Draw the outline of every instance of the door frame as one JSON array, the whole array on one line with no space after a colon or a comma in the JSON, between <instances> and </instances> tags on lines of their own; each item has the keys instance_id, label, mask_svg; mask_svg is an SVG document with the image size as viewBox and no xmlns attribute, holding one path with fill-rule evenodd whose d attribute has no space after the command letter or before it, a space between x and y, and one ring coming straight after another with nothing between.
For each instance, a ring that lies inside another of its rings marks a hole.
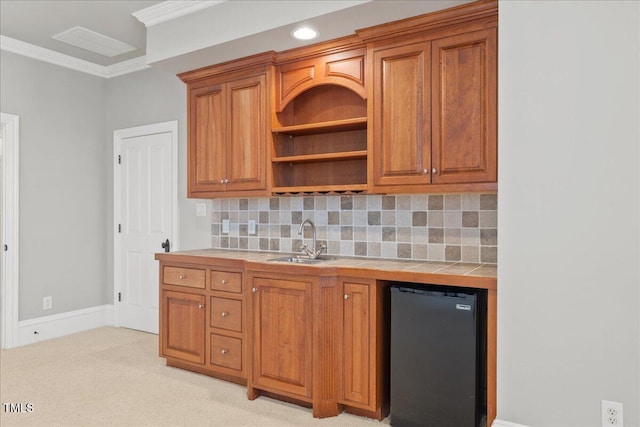
<instances>
[{"instance_id":1,"label":"door frame","mask_svg":"<svg viewBox=\"0 0 640 427\"><path fill-rule=\"evenodd\" d=\"M162 133L171 133L171 154L172 194L171 198L172 212L172 230L170 238L172 251L179 249L178 229L178 120L164 122L122 129L114 130L114 158L113 162L114 190L114 207L113 240L114 245L113 280L114 325L120 328L120 307L118 303L118 293L122 290L122 285L119 281L120 274L123 267L120 262L121 242L118 226L121 222L121 206L120 199L122 195L120 188L121 180L118 160L121 150L123 140L129 138ZM158 247L158 252L162 251L159 242Z\"/></svg>"},{"instance_id":2,"label":"door frame","mask_svg":"<svg viewBox=\"0 0 640 427\"><path fill-rule=\"evenodd\" d=\"M2 305L1 309L2 317L2 327L0 331L0 348L12 348L17 344L19 313L19 116L0 112L0 127L2 134L2 209L4 210L2 218L2 257L3 262L2 269L2 276L0 284ZM4 244L8 247L8 251L4 251Z\"/></svg>"}]
</instances>

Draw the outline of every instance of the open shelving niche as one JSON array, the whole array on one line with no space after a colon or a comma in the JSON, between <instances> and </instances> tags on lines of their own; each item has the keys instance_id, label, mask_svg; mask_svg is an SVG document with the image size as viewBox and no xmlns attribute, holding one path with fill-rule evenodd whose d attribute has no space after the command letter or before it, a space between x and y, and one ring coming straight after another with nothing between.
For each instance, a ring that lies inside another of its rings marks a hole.
<instances>
[{"instance_id":1,"label":"open shelving niche","mask_svg":"<svg viewBox=\"0 0 640 427\"><path fill-rule=\"evenodd\" d=\"M366 99L345 87L337 85L320 85L307 90L296 97L279 112L275 113L272 127L273 139L272 161L273 181L272 194L320 193L359 193L367 190L367 108Z\"/></svg>"}]
</instances>

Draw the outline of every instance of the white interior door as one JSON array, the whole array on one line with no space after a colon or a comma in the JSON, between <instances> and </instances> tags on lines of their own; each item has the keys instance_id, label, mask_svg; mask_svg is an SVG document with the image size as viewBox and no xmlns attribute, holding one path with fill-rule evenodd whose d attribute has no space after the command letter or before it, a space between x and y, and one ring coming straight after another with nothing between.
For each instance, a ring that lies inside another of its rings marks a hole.
<instances>
[{"instance_id":1,"label":"white interior door","mask_svg":"<svg viewBox=\"0 0 640 427\"><path fill-rule=\"evenodd\" d=\"M159 274L158 265L154 258L155 252L162 252L162 243L168 240L174 250L176 243L174 237L177 210L175 161L176 129L163 131L152 126L116 131L116 171L117 197L116 230L115 291L119 325L130 328L158 334Z\"/></svg>"}]
</instances>

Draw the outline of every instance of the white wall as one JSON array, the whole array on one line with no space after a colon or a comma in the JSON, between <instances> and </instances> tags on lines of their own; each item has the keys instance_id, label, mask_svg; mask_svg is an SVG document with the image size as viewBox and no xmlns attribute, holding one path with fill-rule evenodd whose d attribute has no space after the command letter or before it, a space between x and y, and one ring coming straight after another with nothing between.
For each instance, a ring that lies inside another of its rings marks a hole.
<instances>
[{"instance_id":1,"label":"white wall","mask_svg":"<svg viewBox=\"0 0 640 427\"><path fill-rule=\"evenodd\" d=\"M499 147L498 370L498 419L537 427L552 426L601 426L600 403L602 399L623 402L625 426L640 426L640 199L639 109L640 3L633 1L501 1L499 8Z\"/></svg>"},{"instance_id":2,"label":"white wall","mask_svg":"<svg viewBox=\"0 0 640 427\"><path fill-rule=\"evenodd\" d=\"M82 73L10 53L0 51L0 111L20 116L20 208L20 252L19 319L24 320L107 304L107 287L104 236L104 227L106 211L106 185L104 99L105 80ZM43 296L53 296L53 310L42 310Z\"/></svg>"}]
</instances>

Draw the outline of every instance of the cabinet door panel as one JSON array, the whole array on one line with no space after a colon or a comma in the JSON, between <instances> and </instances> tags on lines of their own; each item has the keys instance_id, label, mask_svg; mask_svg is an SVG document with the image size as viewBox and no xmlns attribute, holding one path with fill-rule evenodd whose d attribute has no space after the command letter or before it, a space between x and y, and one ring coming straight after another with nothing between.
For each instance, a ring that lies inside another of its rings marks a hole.
<instances>
[{"instance_id":1,"label":"cabinet door panel","mask_svg":"<svg viewBox=\"0 0 640 427\"><path fill-rule=\"evenodd\" d=\"M496 29L489 29L436 40L432 43L433 55L432 73L433 77L433 166L436 170L431 182L438 183L490 182L497 180L496 93Z\"/></svg>"},{"instance_id":2,"label":"cabinet door panel","mask_svg":"<svg viewBox=\"0 0 640 427\"><path fill-rule=\"evenodd\" d=\"M205 297L201 295L170 291L163 291L162 293L161 346L163 356L201 364L205 362L205 309Z\"/></svg>"},{"instance_id":3,"label":"cabinet door panel","mask_svg":"<svg viewBox=\"0 0 640 427\"><path fill-rule=\"evenodd\" d=\"M226 113L223 107L224 99L223 85L216 86L192 90L190 95L191 121L189 125L190 139L189 161L190 169L189 180L189 191L224 191L224 183L220 182L226 177L226 167L225 163L226 153L225 129Z\"/></svg>"},{"instance_id":4,"label":"cabinet door panel","mask_svg":"<svg viewBox=\"0 0 640 427\"><path fill-rule=\"evenodd\" d=\"M386 185L423 184L430 182L430 175L424 172L430 170L430 129L429 125L430 109L429 87L430 77L430 52L428 43L374 51L373 142L373 185Z\"/></svg>"},{"instance_id":5,"label":"cabinet door panel","mask_svg":"<svg viewBox=\"0 0 640 427\"><path fill-rule=\"evenodd\" d=\"M227 166L229 183L227 187L228 190L250 190L266 188L266 133L265 129L267 121L266 108L266 90L265 75L249 78L228 83L229 92L230 130L228 149L229 156Z\"/></svg>"},{"instance_id":6,"label":"cabinet door panel","mask_svg":"<svg viewBox=\"0 0 640 427\"><path fill-rule=\"evenodd\" d=\"M369 285L345 282L344 287L345 295L343 321L344 334L343 343L344 347L343 362L343 398L346 403L355 403L370 406L370 388L376 384L370 381L375 372L371 372L370 339Z\"/></svg>"},{"instance_id":7,"label":"cabinet door panel","mask_svg":"<svg viewBox=\"0 0 640 427\"><path fill-rule=\"evenodd\" d=\"M311 397L312 370L311 372L312 317L310 287L309 283L296 281L255 278L254 285L258 290L254 295L254 380L256 385L307 397Z\"/></svg>"}]
</instances>

